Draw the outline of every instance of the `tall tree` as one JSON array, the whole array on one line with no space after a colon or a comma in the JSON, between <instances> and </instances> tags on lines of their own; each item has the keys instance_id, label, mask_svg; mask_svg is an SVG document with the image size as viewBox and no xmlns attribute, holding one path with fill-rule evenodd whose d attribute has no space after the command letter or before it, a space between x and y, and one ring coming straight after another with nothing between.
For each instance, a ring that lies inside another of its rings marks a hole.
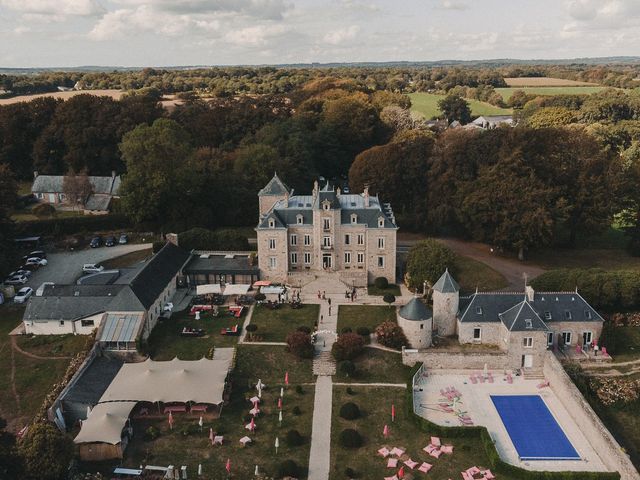
<instances>
[{"instance_id":1,"label":"tall tree","mask_svg":"<svg viewBox=\"0 0 640 480\"><path fill-rule=\"evenodd\" d=\"M87 175L86 170L76 175L72 168L63 178L63 183L62 188L68 202L72 205L74 209L77 207L84 207L88 198L93 192L93 188Z\"/></svg>"},{"instance_id":2,"label":"tall tree","mask_svg":"<svg viewBox=\"0 0 640 480\"><path fill-rule=\"evenodd\" d=\"M40 422L31 425L25 437L19 444L19 452L24 461L27 480L61 480L67 477L68 469L74 453L74 447L72 440L50 423Z\"/></svg>"},{"instance_id":3,"label":"tall tree","mask_svg":"<svg viewBox=\"0 0 640 480\"><path fill-rule=\"evenodd\" d=\"M9 272L15 261L15 245L13 239L13 223L10 219L9 216L15 205L17 196L17 186L12 172L9 166L4 164L0 164L0 277L4 278L4 275Z\"/></svg>"},{"instance_id":4,"label":"tall tree","mask_svg":"<svg viewBox=\"0 0 640 480\"><path fill-rule=\"evenodd\" d=\"M471 110L468 102L461 97L456 95L449 95L438 102L438 107L447 121L450 123L456 120L464 125L471 121Z\"/></svg>"}]
</instances>

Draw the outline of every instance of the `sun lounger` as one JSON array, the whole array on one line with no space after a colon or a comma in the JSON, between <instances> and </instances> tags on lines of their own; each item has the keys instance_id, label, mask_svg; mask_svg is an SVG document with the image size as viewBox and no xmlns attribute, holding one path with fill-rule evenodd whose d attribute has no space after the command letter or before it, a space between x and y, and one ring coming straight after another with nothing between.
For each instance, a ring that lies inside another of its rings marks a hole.
<instances>
[{"instance_id":1,"label":"sun lounger","mask_svg":"<svg viewBox=\"0 0 640 480\"><path fill-rule=\"evenodd\" d=\"M428 454L431 456L437 459L441 456L442 452L437 448L433 450Z\"/></svg>"},{"instance_id":2,"label":"sun lounger","mask_svg":"<svg viewBox=\"0 0 640 480\"><path fill-rule=\"evenodd\" d=\"M480 382L481 383L485 383L485 379L484 376L479 376L478 378Z\"/></svg>"},{"instance_id":3,"label":"sun lounger","mask_svg":"<svg viewBox=\"0 0 640 480\"><path fill-rule=\"evenodd\" d=\"M413 470L418 464L418 462L416 462L410 459L407 460L403 462L408 468L409 468Z\"/></svg>"},{"instance_id":4,"label":"sun lounger","mask_svg":"<svg viewBox=\"0 0 640 480\"><path fill-rule=\"evenodd\" d=\"M391 451L390 453L391 455L400 457L401 456L405 453L405 450L397 447L394 447Z\"/></svg>"},{"instance_id":5,"label":"sun lounger","mask_svg":"<svg viewBox=\"0 0 640 480\"><path fill-rule=\"evenodd\" d=\"M507 377L507 383L512 384L513 382L513 378L511 374L508 374Z\"/></svg>"},{"instance_id":6,"label":"sun lounger","mask_svg":"<svg viewBox=\"0 0 640 480\"><path fill-rule=\"evenodd\" d=\"M436 447L442 446L441 445L441 441L439 437L435 437L433 435L430 439L432 445Z\"/></svg>"},{"instance_id":7,"label":"sun lounger","mask_svg":"<svg viewBox=\"0 0 640 480\"><path fill-rule=\"evenodd\" d=\"M378 450L378 454L385 458L391 453L388 448L384 447L383 447Z\"/></svg>"},{"instance_id":8,"label":"sun lounger","mask_svg":"<svg viewBox=\"0 0 640 480\"><path fill-rule=\"evenodd\" d=\"M451 445L444 445L440 447L440 451L443 453L448 454L452 454L453 452L453 448L455 448Z\"/></svg>"},{"instance_id":9,"label":"sun lounger","mask_svg":"<svg viewBox=\"0 0 640 480\"><path fill-rule=\"evenodd\" d=\"M389 458L387 462L387 468L396 468L398 464L398 459L394 458Z\"/></svg>"},{"instance_id":10,"label":"sun lounger","mask_svg":"<svg viewBox=\"0 0 640 480\"><path fill-rule=\"evenodd\" d=\"M496 477L495 476L490 470L485 470L484 472L480 472L484 474L484 479L488 480L492 480Z\"/></svg>"},{"instance_id":11,"label":"sun lounger","mask_svg":"<svg viewBox=\"0 0 640 480\"><path fill-rule=\"evenodd\" d=\"M461 473L463 480L474 480L473 477L465 472L461 472Z\"/></svg>"},{"instance_id":12,"label":"sun lounger","mask_svg":"<svg viewBox=\"0 0 640 480\"><path fill-rule=\"evenodd\" d=\"M394 475L390 477L385 477L384 480L399 480L397 476L398 475Z\"/></svg>"},{"instance_id":13,"label":"sun lounger","mask_svg":"<svg viewBox=\"0 0 640 480\"><path fill-rule=\"evenodd\" d=\"M481 472L479 468L476 466L475 466L468 468L466 471L467 474L472 476L477 474Z\"/></svg>"},{"instance_id":14,"label":"sun lounger","mask_svg":"<svg viewBox=\"0 0 640 480\"><path fill-rule=\"evenodd\" d=\"M442 411L446 412L447 413L452 413L454 412L453 408L449 407L441 407Z\"/></svg>"},{"instance_id":15,"label":"sun lounger","mask_svg":"<svg viewBox=\"0 0 640 480\"><path fill-rule=\"evenodd\" d=\"M440 389L440 393L442 396L446 396L446 392L445 389Z\"/></svg>"},{"instance_id":16,"label":"sun lounger","mask_svg":"<svg viewBox=\"0 0 640 480\"><path fill-rule=\"evenodd\" d=\"M429 471L433 466L430 464L426 462L423 462L418 469L418 471L425 473L428 473Z\"/></svg>"}]
</instances>

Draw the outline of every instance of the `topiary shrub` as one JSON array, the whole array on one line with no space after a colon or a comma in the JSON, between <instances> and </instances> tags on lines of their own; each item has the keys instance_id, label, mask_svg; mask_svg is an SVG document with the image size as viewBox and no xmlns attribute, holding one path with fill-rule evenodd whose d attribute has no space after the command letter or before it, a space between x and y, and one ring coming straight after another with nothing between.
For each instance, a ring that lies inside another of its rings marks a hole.
<instances>
[{"instance_id":1,"label":"topiary shrub","mask_svg":"<svg viewBox=\"0 0 640 480\"><path fill-rule=\"evenodd\" d=\"M353 333L346 333L339 336L337 340L332 347L332 354L337 361L352 360L358 356L364 350L364 339L360 335Z\"/></svg>"},{"instance_id":2,"label":"topiary shrub","mask_svg":"<svg viewBox=\"0 0 640 480\"><path fill-rule=\"evenodd\" d=\"M303 387L300 385L296 385L295 390L297 394L301 395L305 393Z\"/></svg>"},{"instance_id":3,"label":"topiary shrub","mask_svg":"<svg viewBox=\"0 0 640 480\"><path fill-rule=\"evenodd\" d=\"M371 333L370 329L368 327L362 326L357 328L356 332L360 335L364 337L369 337Z\"/></svg>"},{"instance_id":4,"label":"topiary shrub","mask_svg":"<svg viewBox=\"0 0 640 480\"><path fill-rule=\"evenodd\" d=\"M292 410L292 413L297 416L301 414L301 408L300 410L299 406L294 406Z\"/></svg>"},{"instance_id":5,"label":"topiary shrub","mask_svg":"<svg viewBox=\"0 0 640 480\"><path fill-rule=\"evenodd\" d=\"M342 405L339 413L341 417L347 420L355 420L361 417L361 413L358 406L354 402L349 402Z\"/></svg>"},{"instance_id":6,"label":"topiary shrub","mask_svg":"<svg viewBox=\"0 0 640 480\"><path fill-rule=\"evenodd\" d=\"M342 361L339 365L339 371L344 375L348 377L349 377L353 376L356 370L356 366L355 365L352 361L346 360Z\"/></svg>"},{"instance_id":7,"label":"topiary shrub","mask_svg":"<svg viewBox=\"0 0 640 480\"><path fill-rule=\"evenodd\" d=\"M308 333L297 331L289 333L286 340L287 344L287 351L295 355L300 358L312 358L314 353L314 348L311 342L311 337Z\"/></svg>"},{"instance_id":8,"label":"topiary shrub","mask_svg":"<svg viewBox=\"0 0 640 480\"><path fill-rule=\"evenodd\" d=\"M374 281L374 286L378 289L382 289L380 290L386 289L390 286L386 277L376 277Z\"/></svg>"},{"instance_id":9,"label":"topiary shrub","mask_svg":"<svg viewBox=\"0 0 640 480\"><path fill-rule=\"evenodd\" d=\"M281 463L278 467L276 476L278 478L291 477L298 477L300 473L300 469L296 462L289 459Z\"/></svg>"},{"instance_id":10,"label":"topiary shrub","mask_svg":"<svg viewBox=\"0 0 640 480\"><path fill-rule=\"evenodd\" d=\"M308 334L312 333L311 332L311 329L307 326L299 326L297 329L297 331L302 332Z\"/></svg>"},{"instance_id":11,"label":"topiary shrub","mask_svg":"<svg viewBox=\"0 0 640 480\"><path fill-rule=\"evenodd\" d=\"M352 333L352 331L353 331L351 327L344 327L343 329L342 327L341 333L343 334L348 333Z\"/></svg>"},{"instance_id":12,"label":"topiary shrub","mask_svg":"<svg viewBox=\"0 0 640 480\"><path fill-rule=\"evenodd\" d=\"M401 327L397 324L393 322L384 322L378 326L375 331L379 343L390 348L400 349L404 346L408 345L407 339Z\"/></svg>"},{"instance_id":13,"label":"topiary shrub","mask_svg":"<svg viewBox=\"0 0 640 480\"><path fill-rule=\"evenodd\" d=\"M391 306L396 300L396 298L393 294L389 293L385 293L383 297L383 301Z\"/></svg>"},{"instance_id":14,"label":"topiary shrub","mask_svg":"<svg viewBox=\"0 0 640 480\"><path fill-rule=\"evenodd\" d=\"M362 446L363 442L362 437L358 431L354 429L345 429L340 433L339 437L339 441L340 445L346 448L358 448Z\"/></svg>"},{"instance_id":15,"label":"topiary shrub","mask_svg":"<svg viewBox=\"0 0 640 480\"><path fill-rule=\"evenodd\" d=\"M287 432L285 439L286 442L288 446L293 447L302 445L304 442L304 437L298 432L299 431L294 429Z\"/></svg>"}]
</instances>

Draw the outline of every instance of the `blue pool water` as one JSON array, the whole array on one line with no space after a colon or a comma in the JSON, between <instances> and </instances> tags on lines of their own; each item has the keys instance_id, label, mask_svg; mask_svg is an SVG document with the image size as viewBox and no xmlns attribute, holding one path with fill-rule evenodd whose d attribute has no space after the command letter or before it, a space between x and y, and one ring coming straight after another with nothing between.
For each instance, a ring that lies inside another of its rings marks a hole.
<instances>
[{"instance_id":1,"label":"blue pool water","mask_svg":"<svg viewBox=\"0 0 640 480\"><path fill-rule=\"evenodd\" d=\"M542 399L539 395L492 395L491 399L519 455L522 460L572 460L580 458L562 429L558 424Z\"/></svg>"}]
</instances>

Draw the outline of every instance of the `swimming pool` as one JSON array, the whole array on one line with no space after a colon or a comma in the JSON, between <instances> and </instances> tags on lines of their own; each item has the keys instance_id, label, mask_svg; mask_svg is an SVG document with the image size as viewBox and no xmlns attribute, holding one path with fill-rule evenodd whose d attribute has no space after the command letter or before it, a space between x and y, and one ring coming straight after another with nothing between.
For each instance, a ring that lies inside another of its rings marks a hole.
<instances>
[{"instance_id":1,"label":"swimming pool","mask_svg":"<svg viewBox=\"0 0 640 480\"><path fill-rule=\"evenodd\" d=\"M580 457L560 426L556 421L543 400L539 395L492 395L491 399L504 425L519 456L523 460L578 460Z\"/></svg>"}]
</instances>

